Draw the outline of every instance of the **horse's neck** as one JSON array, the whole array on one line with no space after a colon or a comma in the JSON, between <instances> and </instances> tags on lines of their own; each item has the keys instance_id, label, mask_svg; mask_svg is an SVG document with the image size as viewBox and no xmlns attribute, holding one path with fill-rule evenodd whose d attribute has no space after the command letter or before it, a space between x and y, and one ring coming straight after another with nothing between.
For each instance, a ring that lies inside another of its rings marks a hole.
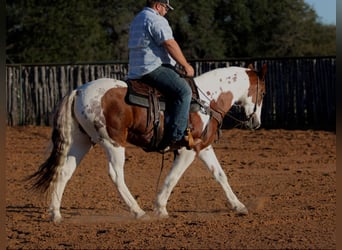
<instances>
[{"instance_id":1,"label":"horse's neck","mask_svg":"<svg viewBox=\"0 0 342 250\"><path fill-rule=\"evenodd\" d=\"M225 72L225 69L220 69L222 74L217 74L207 75L203 77L199 77L196 79L196 83L200 91L199 90L200 95L200 99L206 103L210 103L212 100L216 101L221 94L231 92L233 95L233 103L241 99L245 95L247 94L249 86L249 82L246 76L245 71L246 69L241 70L241 68L238 68L234 71L232 70Z\"/></svg>"}]
</instances>

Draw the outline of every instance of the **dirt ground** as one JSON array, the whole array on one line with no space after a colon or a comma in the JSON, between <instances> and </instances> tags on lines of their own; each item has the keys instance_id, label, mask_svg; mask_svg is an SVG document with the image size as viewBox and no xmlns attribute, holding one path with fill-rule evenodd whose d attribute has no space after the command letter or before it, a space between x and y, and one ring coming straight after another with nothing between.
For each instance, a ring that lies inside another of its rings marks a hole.
<instances>
[{"instance_id":1,"label":"dirt ground","mask_svg":"<svg viewBox=\"0 0 342 250\"><path fill-rule=\"evenodd\" d=\"M229 207L222 189L200 161L196 160L185 173L172 193L167 207L170 215L168 219L158 219L153 216L153 205L156 194L157 182L161 166L161 155L156 153L147 153L131 145L127 150L125 170L127 185L142 207L152 217L147 220L137 220L133 219L108 175L106 158L102 149L98 145L86 156L67 186L63 197L61 213L65 220L59 224L50 223L47 209L49 200L28 190L29 186L23 179L28 175L33 173L46 157L46 148L51 132L50 127L8 127L6 131L6 177L7 181L6 210L7 218L6 227L8 249L285 249L336 249L336 213L336 133L321 131L303 131L265 130L251 131L235 129L223 131L220 141L214 145L218 157L233 189L239 198L249 209L248 216L237 216ZM170 168L172 154L167 154L161 178L161 182Z\"/></svg>"}]
</instances>

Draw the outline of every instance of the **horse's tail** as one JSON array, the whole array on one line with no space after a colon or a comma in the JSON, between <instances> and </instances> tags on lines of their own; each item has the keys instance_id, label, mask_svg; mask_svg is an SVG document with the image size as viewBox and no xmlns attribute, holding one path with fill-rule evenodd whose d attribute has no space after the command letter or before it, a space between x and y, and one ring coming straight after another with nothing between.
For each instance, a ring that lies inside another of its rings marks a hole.
<instances>
[{"instance_id":1,"label":"horse's tail","mask_svg":"<svg viewBox=\"0 0 342 250\"><path fill-rule=\"evenodd\" d=\"M33 182L32 188L41 191L42 193L46 193L54 183L54 181L58 174L60 168L64 163L70 147L72 141L71 134L71 130L73 126L74 120L73 122L72 109L76 90L72 90L71 94L65 96L57 107L54 117L52 134L51 138L52 148L50 155L47 159L38 169L35 173L27 178Z\"/></svg>"}]
</instances>

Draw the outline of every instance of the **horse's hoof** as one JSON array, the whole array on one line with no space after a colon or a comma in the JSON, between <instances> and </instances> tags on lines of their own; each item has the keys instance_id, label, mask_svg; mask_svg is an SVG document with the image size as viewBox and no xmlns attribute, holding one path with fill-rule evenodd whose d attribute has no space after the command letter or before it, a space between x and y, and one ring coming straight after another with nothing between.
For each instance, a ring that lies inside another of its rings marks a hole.
<instances>
[{"instance_id":1,"label":"horse's hoof","mask_svg":"<svg viewBox=\"0 0 342 250\"><path fill-rule=\"evenodd\" d=\"M169 216L167 211L165 210L157 210L157 208L154 212L156 216L156 217L161 218L168 218Z\"/></svg>"},{"instance_id":2,"label":"horse's hoof","mask_svg":"<svg viewBox=\"0 0 342 250\"><path fill-rule=\"evenodd\" d=\"M169 218L169 215L167 214L162 214L161 213L157 214L158 217L162 219Z\"/></svg>"},{"instance_id":3,"label":"horse's hoof","mask_svg":"<svg viewBox=\"0 0 342 250\"><path fill-rule=\"evenodd\" d=\"M156 216L160 219L165 219L169 218L169 215L167 214L156 214Z\"/></svg>"},{"instance_id":4,"label":"horse's hoof","mask_svg":"<svg viewBox=\"0 0 342 250\"><path fill-rule=\"evenodd\" d=\"M238 216L239 215L241 216L248 215L248 210L245 206L240 208L235 208L235 210Z\"/></svg>"},{"instance_id":5,"label":"horse's hoof","mask_svg":"<svg viewBox=\"0 0 342 250\"><path fill-rule=\"evenodd\" d=\"M142 215L138 217L136 217L136 219L144 221L150 220L151 219L149 215L145 213L145 214Z\"/></svg>"},{"instance_id":6,"label":"horse's hoof","mask_svg":"<svg viewBox=\"0 0 342 250\"><path fill-rule=\"evenodd\" d=\"M60 217L56 216L55 217L51 217L51 219L50 219L53 223L57 224L62 222L62 220L63 220L61 216Z\"/></svg>"},{"instance_id":7,"label":"horse's hoof","mask_svg":"<svg viewBox=\"0 0 342 250\"><path fill-rule=\"evenodd\" d=\"M141 219L142 217L147 216L145 212L143 211L139 212L133 214L135 214L135 218L137 219Z\"/></svg>"}]
</instances>

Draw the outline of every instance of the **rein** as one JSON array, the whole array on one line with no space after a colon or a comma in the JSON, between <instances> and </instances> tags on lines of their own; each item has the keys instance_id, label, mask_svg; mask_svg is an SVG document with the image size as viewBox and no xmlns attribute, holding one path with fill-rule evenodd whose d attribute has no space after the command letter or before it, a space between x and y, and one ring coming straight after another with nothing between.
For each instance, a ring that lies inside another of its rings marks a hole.
<instances>
[{"instance_id":1,"label":"rein","mask_svg":"<svg viewBox=\"0 0 342 250\"><path fill-rule=\"evenodd\" d=\"M157 182L156 187L156 193L158 193L158 189L159 185L162 172L164 168L164 163L165 159L164 154L166 153L162 153L162 160L161 167Z\"/></svg>"}]
</instances>

